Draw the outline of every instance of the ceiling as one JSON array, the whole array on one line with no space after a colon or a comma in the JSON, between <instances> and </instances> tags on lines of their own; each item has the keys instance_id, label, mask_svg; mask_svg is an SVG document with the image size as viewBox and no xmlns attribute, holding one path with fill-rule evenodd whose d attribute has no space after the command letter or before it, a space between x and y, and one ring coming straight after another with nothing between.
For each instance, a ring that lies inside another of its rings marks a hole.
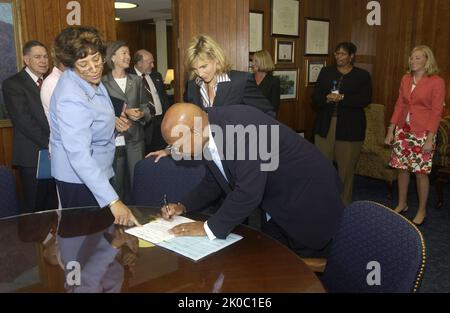
<instances>
[{"instance_id":1,"label":"ceiling","mask_svg":"<svg viewBox=\"0 0 450 313\"><path fill-rule=\"evenodd\" d=\"M132 9L118 10L116 8L116 17L120 17L122 22L126 22L143 20L156 19L171 19L171 0L121 0L123 1L130 2L140 5L136 8Z\"/></svg>"}]
</instances>

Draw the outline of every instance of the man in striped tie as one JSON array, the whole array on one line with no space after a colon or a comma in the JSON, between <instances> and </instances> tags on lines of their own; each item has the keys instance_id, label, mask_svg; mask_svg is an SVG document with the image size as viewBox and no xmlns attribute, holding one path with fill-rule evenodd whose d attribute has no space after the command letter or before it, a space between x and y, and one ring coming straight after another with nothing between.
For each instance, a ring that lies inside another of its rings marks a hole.
<instances>
[{"instance_id":1,"label":"man in striped tie","mask_svg":"<svg viewBox=\"0 0 450 313\"><path fill-rule=\"evenodd\" d=\"M163 117L169 106L169 101L164 86L164 82L161 74L154 70L154 57L148 50L138 50L133 57L134 66L130 71L131 74L135 74L143 79L143 85L148 97L150 112L152 115L152 120L145 125L146 154L153 151L163 149L167 146L161 134L161 124Z\"/></svg>"}]
</instances>

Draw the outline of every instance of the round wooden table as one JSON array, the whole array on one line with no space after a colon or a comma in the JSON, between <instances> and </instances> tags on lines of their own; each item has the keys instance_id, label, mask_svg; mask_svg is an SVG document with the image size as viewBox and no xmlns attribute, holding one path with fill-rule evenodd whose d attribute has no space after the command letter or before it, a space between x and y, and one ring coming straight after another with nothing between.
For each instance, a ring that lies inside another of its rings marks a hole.
<instances>
[{"instance_id":1,"label":"round wooden table","mask_svg":"<svg viewBox=\"0 0 450 313\"><path fill-rule=\"evenodd\" d=\"M243 236L243 239L227 247L196 262L163 248L151 245L125 233L123 228L115 226L110 211L91 208L82 208L33 214L0 220L0 292L103 292L107 291L118 292L209 293L213 292L234 293L246 292L295 293L321 293L326 291L320 281L298 256L280 243L253 229L243 226L237 227L233 232ZM147 222L150 216L158 212L155 208L140 208L132 208L140 222ZM205 215L195 214L188 217L199 220L204 219Z\"/></svg>"}]
</instances>

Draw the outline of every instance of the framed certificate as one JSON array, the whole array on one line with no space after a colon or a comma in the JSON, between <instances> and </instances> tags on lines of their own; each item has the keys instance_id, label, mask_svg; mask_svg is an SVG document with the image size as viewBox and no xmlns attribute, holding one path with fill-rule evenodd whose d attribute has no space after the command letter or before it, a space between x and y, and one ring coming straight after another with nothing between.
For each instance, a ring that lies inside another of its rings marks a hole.
<instances>
[{"instance_id":1,"label":"framed certificate","mask_svg":"<svg viewBox=\"0 0 450 313\"><path fill-rule=\"evenodd\" d=\"M283 36L299 37L299 0L271 0L271 35L274 36L278 35Z\"/></svg>"},{"instance_id":2,"label":"framed certificate","mask_svg":"<svg viewBox=\"0 0 450 313\"><path fill-rule=\"evenodd\" d=\"M251 11L249 17L249 42L250 46L249 48L249 52L256 52L262 50L263 50L263 13L261 12L257 12Z\"/></svg>"},{"instance_id":3,"label":"framed certificate","mask_svg":"<svg viewBox=\"0 0 450 313\"><path fill-rule=\"evenodd\" d=\"M294 63L295 53L295 44L294 40L278 39L276 39L275 50L275 62L276 64L281 63Z\"/></svg>"},{"instance_id":4,"label":"framed certificate","mask_svg":"<svg viewBox=\"0 0 450 313\"><path fill-rule=\"evenodd\" d=\"M328 20L307 18L306 20L305 43L305 55L329 55L329 43L330 21Z\"/></svg>"},{"instance_id":5,"label":"framed certificate","mask_svg":"<svg viewBox=\"0 0 450 313\"><path fill-rule=\"evenodd\" d=\"M307 80L307 85L312 85L316 83L321 70L326 66L326 62L325 60L321 61L310 61L306 60L307 77L306 82Z\"/></svg>"}]
</instances>

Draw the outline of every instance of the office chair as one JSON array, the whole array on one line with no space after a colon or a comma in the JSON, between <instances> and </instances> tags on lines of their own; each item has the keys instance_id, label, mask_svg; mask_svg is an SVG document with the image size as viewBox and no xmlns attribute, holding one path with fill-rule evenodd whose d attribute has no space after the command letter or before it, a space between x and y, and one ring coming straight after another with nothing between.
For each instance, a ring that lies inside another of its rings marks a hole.
<instances>
[{"instance_id":1,"label":"office chair","mask_svg":"<svg viewBox=\"0 0 450 313\"><path fill-rule=\"evenodd\" d=\"M426 254L424 239L421 233L409 220L380 204L369 201L359 201L351 204L346 208L336 235L331 244L329 257L322 277L322 281L329 292L370 293L380 293L384 292L397 293L404 293L415 292L419 289L425 266Z\"/></svg>"},{"instance_id":2,"label":"office chair","mask_svg":"<svg viewBox=\"0 0 450 313\"><path fill-rule=\"evenodd\" d=\"M19 208L16 191L15 184L15 180L11 169L0 165L0 218L17 215L19 214Z\"/></svg>"},{"instance_id":3,"label":"office chair","mask_svg":"<svg viewBox=\"0 0 450 313\"><path fill-rule=\"evenodd\" d=\"M163 195L167 194L167 200L171 203L176 203L182 199L189 192L195 188L202 179L205 173L205 168L201 161L176 161L169 157L161 158L158 163L154 162L154 157L142 160L136 164L135 169L132 197L133 204L139 206L152 206L159 207L163 205Z\"/></svg>"}]
</instances>

